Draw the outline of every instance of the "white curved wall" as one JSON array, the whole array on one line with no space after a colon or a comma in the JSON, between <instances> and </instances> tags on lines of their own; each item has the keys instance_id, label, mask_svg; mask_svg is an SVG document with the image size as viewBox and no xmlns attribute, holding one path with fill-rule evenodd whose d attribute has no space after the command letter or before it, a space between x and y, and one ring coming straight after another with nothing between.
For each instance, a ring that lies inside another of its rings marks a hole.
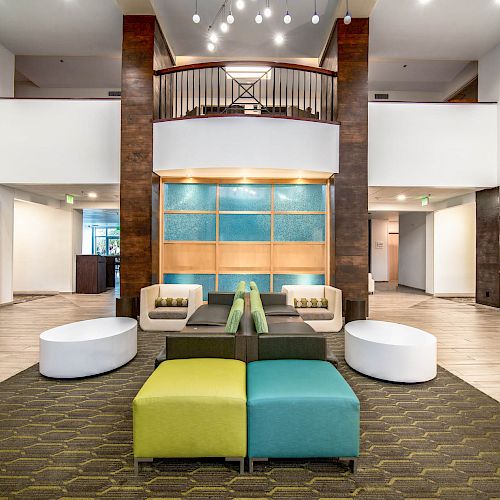
<instances>
[{"instance_id":1,"label":"white curved wall","mask_svg":"<svg viewBox=\"0 0 500 500\"><path fill-rule=\"evenodd\" d=\"M214 117L160 122L154 124L154 171L179 169L204 168L261 168L311 170L328 173L337 173L339 161L339 125L288 119L275 119L260 117Z\"/></svg>"}]
</instances>

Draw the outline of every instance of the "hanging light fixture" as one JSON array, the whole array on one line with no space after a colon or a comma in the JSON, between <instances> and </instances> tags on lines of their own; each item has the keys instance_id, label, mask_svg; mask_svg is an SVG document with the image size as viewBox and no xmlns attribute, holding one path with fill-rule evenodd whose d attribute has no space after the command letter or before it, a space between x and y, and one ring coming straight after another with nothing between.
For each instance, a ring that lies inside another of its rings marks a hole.
<instances>
[{"instance_id":1,"label":"hanging light fixture","mask_svg":"<svg viewBox=\"0 0 500 500\"><path fill-rule=\"evenodd\" d=\"M292 20L292 18L289 12L288 7L288 0L286 0L286 11L283 20L285 24L290 24Z\"/></svg>"},{"instance_id":2,"label":"hanging light fixture","mask_svg":"<svg viewBox=\"0 0 500 500\"><path fill-rule=\"evenodd\" d=\"M196 24L198 24L199 23L201 19L198 13L198 0L195 0L195 12L192 17L193 22Z\"/></svg>"},{"instance_id":3,"label":"hanging light fixture","mask_svg":"<svg viewBox=\"0 0 500 500\"><path fill-rule=\"evenodd\" d=\"M211 42L208 42L207 45L207 49L211 52L213 52L215 49L215 44Z\"/></svg>"},{"instance_id":4,"label":"hanging light fixture","mask_svg":"<svg viewBox=\"0 0 500 500\"><path fill-rule=\"evenodd\" d=\"M267 18L271 17L272 13L272 11L270 7L270 0L266 0L266 7L265 7L263 12L265 17Z\"/></svg>"},{"instance_id":5,"label":"hanging light fixture","mask_svg":"<svg viewBox=\"0 0 500 500\"><path fill-rule=\"evenodd\" d=\"M227 17L226 20L229 25L231 25L234 23L235 19L232 13L232 0L231 0L229 4L229 12Z\"/></svg>"},{"instance_id":6,"label":"hanging light fixture","mask_svg":"<svg viewBox=\"0 0 500 500\"><path fill-rule=\"evenodd\" d=\"M258 24L261 24L263 20L263 18L261 14L260 10L259 10L255 18L255 22Z\"/></svg>"},{"instance_id":7,"label":"hanging light fixture","mask_svg":"<svg viewBox=\"0 0 500 500\"><path fill-rule=\"evenodd\" d=\"M245 4L244 0L237 0L236 3L236 5L237 9L242 10L245 8Z\"/></svg>"},{"instance_id":8,"label":"hanging light fixture","mask_svg":"<svg viewBox=\"0 0 500 500\"><path fill-rule=\"evenodd\" d=\"M344 24L348 25L351 23L352 19L351 15L349 11L349 0L346 0L346 9L347 7L346 14L343 19L344 23Z\"/></svg>"},{"instance_id":9,"label":"hanging light fixture","mask_svg":"<svg viewBox=\"0 0 500 500\"><path fill-rule=\"evenodd\" d=\"M275 35L274 40L275 44L277 45L281 45L283 44L285 40L283 35L280 33L279 33Z\"/></svg>"},{"instance_id":10,"label":"hanging light fixture","mask_svg":"<svg viewBox=\"0 0 500 500\"><path fill-rule=\"evenodd\" d=\"M225 9L226 3L224 3L222 7L222 20L220 25L220 29L222 33L227 33L229 27L226 21L225 17L226 17L225 13Z\"/></svg>"},{"instance_id":11,"label":"hanging light fixture","mask_svg":"<svg viewBox=\"0 0 500 500\"><path fill-rule=\"evenodd\" d=\"M320 20L320 18L317 12L317 0L314 0L314 15L313 15L311 20L312 24L318 24Z\"/></svg>"},{"instance_id":12,"label":"hanging light fixture","mask_svg":"<svg viewBox=\"0 0 500 500\"><path fill-rule=\"evenodd\" d=\"M216 44L218 41L218 37L216 33L212 31L209 35L209 39L211 43Z\"/></svg>"}]
</instances>

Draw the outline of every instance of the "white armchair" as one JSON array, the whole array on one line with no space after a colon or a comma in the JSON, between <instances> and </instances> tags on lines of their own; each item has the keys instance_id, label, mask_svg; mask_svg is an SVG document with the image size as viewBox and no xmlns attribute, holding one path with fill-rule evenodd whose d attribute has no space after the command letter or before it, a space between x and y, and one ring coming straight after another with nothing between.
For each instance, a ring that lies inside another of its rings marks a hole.
<instances>
[{"instance_id":1,"label":"white armchair","mask_svg":"<svg viewBox=\"0 0 500 500\"><path fill-rule=\"evenodd\" d=\"M202 286L195 284L156 284L141 289L140 306L140 325L143 330L148 331L167 331L176 332L180 331L185 327L188 320L198 307L202 306ZM188 303L187 307L169 307L155 308L155 299L159 297L182 298L188 298Z\"/></svg>"},{"instance_id":2,"label":"white armchair","mask_svg":"<svg viewBox=\"0 0 500 500\"><path fill-rule=\"evenodd\" d=\"M337 332L341 330L343 325L342 316L342 290L333 287L322 285L284 285L281 291L287 294L287 305L294 306L294 299L309 298L326 298L328 301L328 309L320 308L296 308L302 318L308 324L317 332Z\"/></svg>"},{"instance_id":3,"label":"white armchair","mask_svg":"<svg viewBox=\"0 0 500 500\"><path fill-rule=\"evenodd\" d=\"M368 293L370 294L374 294L375 288L375 282L372 276L372 273L368 273Z\"/></svg>"}]
</instances>

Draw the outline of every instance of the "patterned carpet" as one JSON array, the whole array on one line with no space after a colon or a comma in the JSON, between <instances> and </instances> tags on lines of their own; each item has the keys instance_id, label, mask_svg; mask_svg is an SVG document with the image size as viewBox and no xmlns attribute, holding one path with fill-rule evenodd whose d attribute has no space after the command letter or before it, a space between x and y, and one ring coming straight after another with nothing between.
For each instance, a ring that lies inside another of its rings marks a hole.
<instances>
[{"instance_id":1,"label":"patterned carpet","mask_svg":"<svg viewBox=\"0 0 500 500\"><path fill-rule=\"evenodd\" d=\"M0 499L112 498L117 499L175 498L300 499L441 499L458 500L500 498L500 404L441 368L435 381L417 385L400 385L370 379L352 371L342 362L340 370L361 400L362 453L357 474L352 476L345 465L326 460L288 461L280 460L257 464L255 475L238 475L235 465L218 460L163 460L143 465L140 477L133 476L131 401L151 371L154 356L163 344L162 335L140 332L138 356L126 366L111 373L81 380L53 381L40 376L36 365L0 384ZM342 359L344 334L335 334L330 341L334 351Z\"/></svg>"}]
</instances>

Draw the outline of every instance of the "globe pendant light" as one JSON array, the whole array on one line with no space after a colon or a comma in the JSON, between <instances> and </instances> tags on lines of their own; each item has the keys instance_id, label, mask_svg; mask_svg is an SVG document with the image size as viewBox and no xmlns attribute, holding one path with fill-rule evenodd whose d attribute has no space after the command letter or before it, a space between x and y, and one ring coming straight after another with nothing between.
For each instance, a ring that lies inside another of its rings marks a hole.
<instances>
[{"instance_id":1,"label":"globe pendant light","mask_svg":"<svg viewBox=\"0 0 500 500\"><path fill-rule=\"evenodd\" d=\"M244 0L237 0L236 2L236 6L239 10L243 10L245 8L245 4Z\"/></svg>"},{"instance_id":2,"label":"globe pendant light","mask_svg":"<svg viewBox=\"0 0 500 500\"><path fill-rule=\"evenodd\" d=\"M284 17L283 20L285 24L290 24L292 20L292 18L289 12L288 7L288 0L286 0L286 12Z\"/></svg>"},{"instance_id":3,"label":"globe pendant light","mask_svg":"<svg viewBox=\"0 0 500 500\"><path fill-rule=\"evenodd\" d=\"M267 18L271 17L272 13L272 11L270 7L270 0L266 0L266 7L265 7L263 12L265 17Z\"/></svg>"},{"instance_id":4,"label":"globe pendant light","mask_svg":"<svg viewBox=\"0 0 500 500\"><path fill-rule=\"evenodd\" d=\"M347 10L343 20L345 25L349 25L351 23L352 19L351 15L349 11L349 0L346 0L346 4Z\"/></svg>"},{"instance_id":5,"label":"globe pendant light","mask_svg":"<svg viewBox=\"0 0 500 500\"><path fill-rule=\"evenodd\" d=\"M315 1L315 6L314 15L313 15L311 20L312 24L318 24L320 20L320 18L317 12L317 5L316 0Z\"/></svg>"},{"instance_id":6,"label":"globe pendant light","mask_svg":"<svg viewBox=\"0 0 500 500\"><path fill-rule=\"evenodd\" d=\"M259 11L255 18L255 21L257 24L261 24L263 20L263 18L260 12L261 11Z\"/></svg>"},{"instance_id":7,"label":"globe pendant light","mask_svg":"<svg viewBox=\"0 0 500 500\"><path fill-rule=\"evenodd\" d=\"M196 0L195 3L195 12L192 17L193 22L196 24L200 23L201 18L200 17L198 13L198 8L197 10L198 4L198 0Z\"/></svg>"}]
</instances>

